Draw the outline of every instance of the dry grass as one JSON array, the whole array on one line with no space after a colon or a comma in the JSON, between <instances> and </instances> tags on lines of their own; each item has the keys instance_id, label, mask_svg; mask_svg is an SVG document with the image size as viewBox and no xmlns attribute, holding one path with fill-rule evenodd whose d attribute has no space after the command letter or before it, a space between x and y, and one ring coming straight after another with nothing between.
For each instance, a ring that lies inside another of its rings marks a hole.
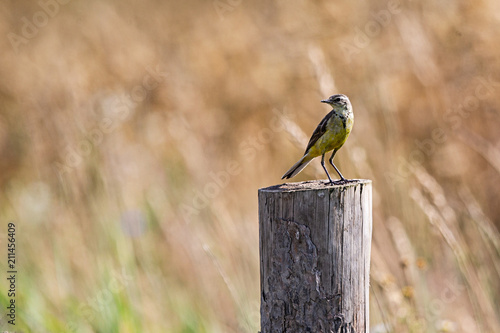
<instances>
[{"instance_id":1,"label":"dry grass","mask_svg":"<svg viewBox=\"0 0 500 333\"><path fill-rule=\"evenodd\" d=\"M165 2L72 1L52 7L53 15L44 20L41 4L10 2L1 3L0 124L0 215L3 225L12 220L18 227L18 331L62 332L257 332L259 328L259 295L257 189L280 182L280 176L300 157L309 135L328 109L318 101L334 93L347 93L354 105L356 121L351 137L335 159L346 177L374 179L374 231L372 269L371 324L375 332L500 332L500 256L499 215L500 153L499 122L500 63L497 49L500 3L490 0L478 3L382 1L368 3L211 1ZM296 180L324 177L318 162L313 162ZM2 300L7 301L5 280L0 289ZM0 234L4 245L6 228ZM13 32L19 39L12 45Z\"/></svg>"}]
</instances>

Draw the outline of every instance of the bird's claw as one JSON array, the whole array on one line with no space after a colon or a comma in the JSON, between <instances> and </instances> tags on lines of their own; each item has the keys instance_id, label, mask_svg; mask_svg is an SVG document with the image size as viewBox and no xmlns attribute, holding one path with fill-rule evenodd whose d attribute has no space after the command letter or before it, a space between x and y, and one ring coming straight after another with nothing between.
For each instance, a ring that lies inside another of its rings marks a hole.
<instances>
[{"instance_id":1,"label":"bird's claw","mask_svg":"<svg viewBox=\"0 0 500 333\"><path fill-rule=\"evenodd\" d=\"M344 179L334 180L336 181L330 180L326 182L325 181L325 185L339 185L346 184L350 182L351 182L351 180L343 178Z\"/></svg>"}]
</instances>

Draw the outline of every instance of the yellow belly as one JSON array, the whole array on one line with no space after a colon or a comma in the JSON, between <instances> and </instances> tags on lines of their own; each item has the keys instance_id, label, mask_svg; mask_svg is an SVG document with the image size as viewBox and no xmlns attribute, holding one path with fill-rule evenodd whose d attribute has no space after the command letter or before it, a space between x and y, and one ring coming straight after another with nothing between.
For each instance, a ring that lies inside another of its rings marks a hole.
<instances>
[{"instance_id":1,"label":"yellow belly","mask_svg":"<svg viewBox=\"0 0 500 333\"><path fill-rule=\"evenodd\" d=\"M345 127L340 117L335 117L330 120L327 126L327 130L317 141L309 150L307 154L312 157L320 156L332 150L341 148L347 139L351 131L353 124L353 119L352 115L346 119L346 125Z\"/></svg>"}]
</instances>

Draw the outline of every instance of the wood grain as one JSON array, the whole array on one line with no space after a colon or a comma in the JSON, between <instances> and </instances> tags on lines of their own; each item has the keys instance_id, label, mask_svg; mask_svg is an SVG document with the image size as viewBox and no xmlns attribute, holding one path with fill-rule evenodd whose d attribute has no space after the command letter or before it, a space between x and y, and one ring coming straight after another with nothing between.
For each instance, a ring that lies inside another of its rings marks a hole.
<instances>
[{"instance_id":1,"label":"wood grain","mask_svg":"<svg viewBox=\"0 0 500 333\"><path fill-rule=\"evenodd\" d=\"M369 272L372 226L372 189L370 180L352 180L348 183L333 185L326 184L322 181L291 183L259 189L259 216L261 287L261 333L292 332L368 332L369 318L368 298L369 294Z\"/></svg>"}]
</instances>

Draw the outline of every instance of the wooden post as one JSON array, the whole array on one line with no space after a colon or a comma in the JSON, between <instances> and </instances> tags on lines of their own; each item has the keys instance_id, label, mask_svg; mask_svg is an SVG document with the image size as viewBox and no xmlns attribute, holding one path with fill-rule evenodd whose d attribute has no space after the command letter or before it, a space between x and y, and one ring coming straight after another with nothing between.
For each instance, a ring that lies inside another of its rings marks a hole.
<instances>
[{"instance_id":1,"label":"wooden post","mask_svg":"<svg viewBox=\"0 0 500 333\"><path fill-rule=\"evenodd\" d=\"M370 180L355 180L343 185L328 185L323 181L296 182L259 189L259 229L260 251L261 303L261 333L273 333L282 332L297 333L301 332L328 333L346 332L367 333L369 329L369 273L372 225L372 192Z\"/></svg>"}]
</instances>

